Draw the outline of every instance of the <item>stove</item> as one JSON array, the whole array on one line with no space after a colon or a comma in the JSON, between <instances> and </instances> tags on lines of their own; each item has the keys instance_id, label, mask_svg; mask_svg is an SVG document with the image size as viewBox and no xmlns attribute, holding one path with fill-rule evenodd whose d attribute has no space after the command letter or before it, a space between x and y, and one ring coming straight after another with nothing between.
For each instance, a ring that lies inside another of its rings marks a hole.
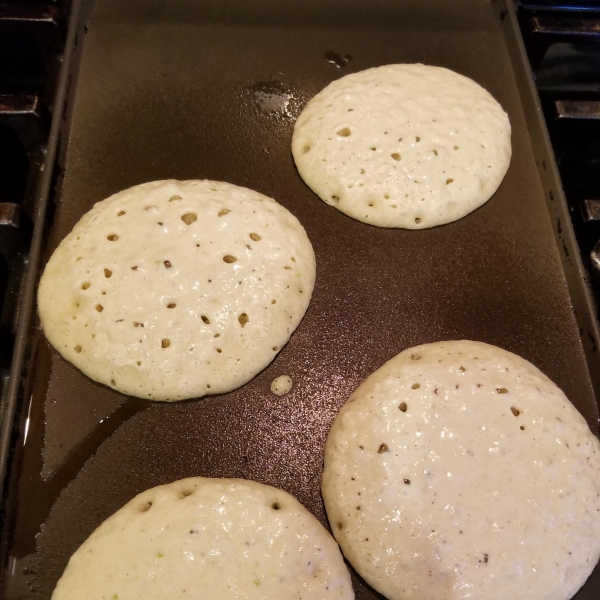
<instances>
[{"instance_id":1,"label":"stove","mask_svg":"<svg viewBox=\"0 0 600 600\"><path fill-rule=\"evenodd\" d=\"M18 3L7 3L0 0L0 423L2 430L0 453L0 487L4 480L6 466L10 459L10 436L16 412L16 391L21 385L25 352L18 350L19 324L21 314L25 312L23 298L26 285L26 269L30 255L40 243L32 236L37 213L45 202L40 191L53 172L43 172L54 157L57 143L50 143L52 115L62 105L59 89L60 68L64 60L69 16L72 8L70 0L50 0L33 2L22 0Z\"/></svg>"},{"instance_id":2,"label":"stove","mask_svg":"<svg viewBox=\"0 0 600 600\"><path fill-rule=\"evenodd\" d=\"M30 317L35 314L35 269L27 269L30 255L34 266L38 260L45 233L39 225L52 222L53 198L62 183L60 132L68 121L64 109L76 68L72 66L77 60L77 39L83 37L85 20L77 17L78 10L88 10L93 0L14 0L12 4L0 0L0 426L0 488L4 482L7 464L18 464L17 434L26 440L29 421L25 393L30 351L26 336L31 335ZM581 255L599 307L600 297L600 0L571 2L554 0L525 1L516 0L515 7L553 146ZM351 58L348 54L325 50L324 58L329 68L342 70ZM110 422L107 417L100 435L136 408L132 405ZM48 205L49 216L45 216L47 189L50 189ZM0 496L0 504L9 496L5 490ZM594 337L587 331L588 336L596 351ZM73 464L79 464L80 455L76 455Z\"/></svg>"},{"instance_id":3,"label":"stove","mask_svg":"<svg viewBox=\"0 0 600 600\"><path fill-rule=\"evenodd\" d=\"M519 1L518 6L519 21L545 116L569 209L583 262L589 272L597 306L600 301L600 3L592 0L571 2L555 0L533 2Z\"/></svg>"},{"instance_id":4,"label":"stove","mask_svg":"<svg viewBox=\"0 0 600 600\"><path fill-rule=\"evenodd\" d=\"M68 21L73 7L71 0L21 1L17 5L0 1L0 415L12 419L15 406L6 406L10 372L14 357L15 339L35 211L35 197L43 171L52 114L56 109L57 79L65 46ZM520 26L546 119L583 261L589 272L597 303L600 302L600 3L596 1L518 0L516 5Z\"/></svg>"},{"instance_id":5,"label":"stove","mask_svg":"<svg viewBox=\"0 0 600 600\"><path fill-rule=\"evenodd\" d=\"M0 3L0 416L4 415L10 370L14 355L16 329L21 304L20 298L31 239L36 191L41 177L48 140L51 116L56 109L57 78L65 45L68 20L72 7L71 0L22 1L17 4ZM516 3L518 17L555 153L583 261L589 272L596 299L600 302L600 3L596 1L521 0Z\"/></svg>"}]
</instances>

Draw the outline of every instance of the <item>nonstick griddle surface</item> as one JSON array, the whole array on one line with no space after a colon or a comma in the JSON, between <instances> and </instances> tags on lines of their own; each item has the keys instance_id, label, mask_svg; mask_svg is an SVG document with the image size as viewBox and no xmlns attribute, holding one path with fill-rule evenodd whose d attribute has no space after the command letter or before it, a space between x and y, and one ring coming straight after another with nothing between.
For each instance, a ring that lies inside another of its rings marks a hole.
<instances>
[{"instance_id":1,"label":"nonstick griddle surface","mask_svg":"<svg viewBox=\"0 0 600 600\"><path fill-rule=\"evenodd\" d=\"M320 490L323 450L328 430L341 405L362 380L401 350L420 343L464 338L493 343L529 359L561 387L597 432L598 414L588 353L573 308L573 290L567 284L563 250L557 242L523 107L527 92L516 76L508 45L505 7L498 1L324 1L282 2L99 0L85 37L81 65L75 88L63 187L57 191L55 211L42 264L75 223L96 202L124 188L155 179L215 179L249 187L276 199L299 218L313 243L317 258L317 281L311 306L296 333L270 366L246 386L229 394L174 404L154 403L127 397L87 379L51 349L39 330L33 350L29 418L19 482L13 491L16 508L5 599L48 598L70 555L104 519L142 490L188 476L245 477L290 491L326 525ZM289 151L293 125L305 102L331 81L350 72L397 62L420 62L447 67L474 79L490 91L508 112L512 126L513 157L507 176L493 199L457 223L421 231L380 229L354 221L318 199L300 179ZM283 373L294 378L294 391L280 399L269 392L270 381ZM594 600L600 581L598 568L576 599ZM381 597L354 577L357 599Z\"/></svg>"}]
</instances>

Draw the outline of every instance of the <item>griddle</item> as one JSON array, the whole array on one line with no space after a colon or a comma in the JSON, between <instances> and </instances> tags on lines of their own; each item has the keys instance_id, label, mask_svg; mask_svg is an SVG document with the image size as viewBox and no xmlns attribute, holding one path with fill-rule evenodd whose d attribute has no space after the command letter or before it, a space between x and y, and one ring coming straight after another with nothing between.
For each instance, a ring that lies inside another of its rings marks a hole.
<instances>
[{"instance_id":1,"label":"griddle","mask_svg":"<svg viewBox=\"0 0 600 600\"><path fill-rule=\"evenodd\" d=\"M12 409L18 434L11 451L3 536L4 599L48 599L71 554L103 520L142 490L188 476L241 477L276 486L293 494L326 525L320 490L324 443L336 413L357 385L392 356L412 345L448 339L472 339L498 345L530 360L562 388L597 434L600 381L597 323L541 113L512 8L502 0L252 0L98 0L94 3L76 1L61 85L65 106L54 114L50 170L42 189L26 288L18 343L24 367L13 388ZM87 379L48 346L35 315L35 282L54 248L91 205L117 191L145 181L169 178L222 180L251 188L278 200L301 220L313 244L317 259L317 279L313 299L303 322L273 363L248 384L233 393L173 404L155 403L127 397ZM371 67L398 62L420 62L447 67L474 79L491 92L508 113L512 126L513 161L499 190L488 203L456 223L420 231L382 229L359 223L320 201L299 178L290 151L293 123L307 100L335 78ZM294 391L280 399L268 391L272 380L283 373L293 377ZM576 600L597 600L600 568L596 568ZM358 600L381 597L353 573Z\"/></svg>"}]
</instances>

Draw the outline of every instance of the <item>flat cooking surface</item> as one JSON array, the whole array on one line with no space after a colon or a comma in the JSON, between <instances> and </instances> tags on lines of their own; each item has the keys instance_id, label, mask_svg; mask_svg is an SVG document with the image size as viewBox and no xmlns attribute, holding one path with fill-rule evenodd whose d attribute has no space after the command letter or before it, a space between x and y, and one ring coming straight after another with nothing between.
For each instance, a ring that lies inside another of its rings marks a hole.
<instances>
[{"instance_id":1,"label":"flat cooking surface","mask_svg":"<svg viewBox=\"0 0 600 600\"><path fill-rule=\"evenodd\" d=\"M137 493L152 486L195 475L251 478L290 491L326 524L320 492L323 448L331 422L351 391L382 363L409 346L438 340L468 338L499 345L532 361L566 392L597 433L598 411L571 301L503 31L501 2L462 1L296 2L234 2L99 0L87 34L76 92L64 182L43 261L77 221L96 202L121 189L149 180L208 178L250 187L279 201L301 219L318 256L315 294L303 323L273 363L251 383L230 394L170 405L128 398L88 380L55 353L40 334L34 350L30 419L17 495L18 505L7 599L48 598L69 557L98 524ZM290 147L293 124L305 102L329 82L350 72L395 62L421 62L448 67L472 78L491 91L508 113L513 127L511 167L497 194L480 209L456 223L421 231L384 230L356 222L320 201L301 180L293 164ZM292 393L279 399L268 391L272 379L288 373L295 383ZM598 568L576 599L592 600L600 579ZM357 599L380 597L355 577Z\"/></svg>"}]
</instances>

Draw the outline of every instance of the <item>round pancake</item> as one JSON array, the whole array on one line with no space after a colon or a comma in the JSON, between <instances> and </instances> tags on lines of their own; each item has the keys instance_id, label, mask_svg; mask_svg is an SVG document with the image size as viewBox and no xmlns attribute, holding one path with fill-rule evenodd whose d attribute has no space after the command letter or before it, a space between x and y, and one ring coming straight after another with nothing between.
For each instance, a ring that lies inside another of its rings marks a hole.
<instances>
[{"instance_id":1,"label":"round pancake","mask_svg":"<svg viewBox=\"0 0 600 600\"><path fill-rule=\"evenodd\" d=\"M322 490L330 525L346 557L367 582L391 600L515 600L565 600L572 597L589 576L600 555L600 445L582 417L557 386L526 360L488 344L466 341L450 341L421 346L404 351L373 373L351 396L338 415L327 440Z\"/></svg>"},{"instance_id":2,"label":"round pancake","mask_svg":"<svg viewBox=\"0 0 600 600\"><path fill-rule=\"evenodd\" d=\"M288 394L291 390L293 386L293 381L291 377L287 375L281 375L273 380L271 384L270 389L272 393L278 396L282 396Z\"/></svg>"},{"instance_id":3,"label":"round pancake","mask_svg":"<svg viewBox=\"0 0 600 600\"><path fill-rule=\"evenodd\" d=\"M121 192L95 205L77 224L52 255L41 278L38 296L40 320L48 340L63 356L91 378L121 392L151 400L173 401L225 392L243 385L269 364L299 324L309 304L315 281L315 256L302 224L285 208L257 192L221 182L168 180L142 184Z\"/></svg>"},{"instance_id":4,"label":"round pancake","mask_svg":"<svg viewBox=\"0 0 600 600\"><path fill-rule=\"evenodd\" d=\"M300 176L322 200L357 220L377 226L416 229L436 226L460 219L486 202L498 188L508 168L511 156L510 125L508 117L496 100L474 81L447 69L419 64L398 64L379 67L348 75L330 84L309 101L296 122L292 142L292 151Z\"/></svg>"},{"instance_id":5,"label":"round pancake","mask_svg":"<svg viewBox=\"0 0 600 600\"><path fill-rule=\"evenodd\" d=\"M52 600L183 600L194 598L205 600L222 600L236 598L268 600L322 600L331 599L352 600L354 596L349 575L337 544L317 520L292 495L272 487L240 479L213 479L196 477L153 488L140 494L106 520L82 545L72 557L52 596Z\"/></svg>"}]
</instances>

